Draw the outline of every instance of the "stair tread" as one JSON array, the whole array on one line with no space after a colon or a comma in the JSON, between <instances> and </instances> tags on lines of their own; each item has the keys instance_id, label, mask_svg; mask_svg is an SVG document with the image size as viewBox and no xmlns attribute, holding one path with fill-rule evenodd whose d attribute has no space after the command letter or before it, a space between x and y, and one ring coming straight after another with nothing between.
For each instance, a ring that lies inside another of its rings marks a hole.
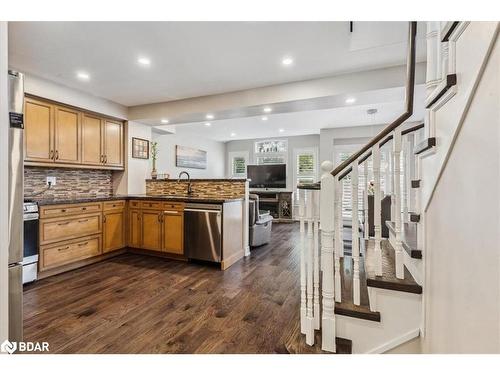
<instances>
[{"instance_id":1,"label":"stair tread","mask_svg":"<svg viewBox=\"0 0 500 375\"><path fill-rule=\"evenodd\" d=\"M422 259L422 254L421 250L417 246L417 224L412 222L413 223L403 223L402 228L401 238L403 247L408 254L413 258L418 259ZM387 221L386 224L389 230L393 233L395 233L395 223L391 221Z\"/></svg>"},{"instance_id":2,"label":"stair tread","mask_svg":"<svg viewBox=\"0 0 500 375\"><path fill-rule=\"evenodd\" d=\"M284 347L276 348L276 352L282 354L335 354L328 352L321 350L321 330L315 331L315 345L310 346L305 343L305 336L300 331L300 321L296 321L290 335L284 341ZM352 354L352 341L344 338L336 337L336 354Z\"/></svg>"},{"instance_id":3,"label":"stair tread","mask_svg":"<svg viewBox=\"0 0 500 375\"><path fill-rule=\"evenodd\" d=\"M368 286L386 289L406 292L418 294L422 294L422 288L414 279L405 266L404 269L404 279L397 279L395 272L395 252L388 240L384 240L381 242L382 252L382 276L375 276L375 258L374 249L375 241L371 239L366 241L366 247L365 264L367 283Z\"/></svg>"},{"instance_id":4,"label":"stair tread","mask_svg":"<svg viewBox=\"0 0 500 375\"><path fill-rule=\"evenodd\" d=\"M345 255L340 261L342 292L342 300L340 303L336 302L335 307L335 314L342 315L367 320L380 322L380 312L374 312L370 310L366 276L363 257L360 257L360 305L355 305L353 299L353 291L352 287L353 275L353 260L351 256Z\"/></svg>"}]
</instances>

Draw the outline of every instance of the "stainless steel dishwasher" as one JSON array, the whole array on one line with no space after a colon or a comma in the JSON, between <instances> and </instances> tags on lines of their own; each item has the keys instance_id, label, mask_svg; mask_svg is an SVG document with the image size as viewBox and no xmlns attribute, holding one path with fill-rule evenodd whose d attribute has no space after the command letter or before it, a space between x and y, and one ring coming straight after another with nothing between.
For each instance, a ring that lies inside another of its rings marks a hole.
<instances>
[{"instance_id":1,"label":"stainless steel dishwasher","mask_svg":"<svg viewBox=\"0 0 500 375\"><path fill-rule=\"evenodd\" d=\"M184 241L186 256L190 259L217 262L221 262L222 258L222 231L221 227L222 219L222 205L214 204L201 204L189 203L185 205L184 214Z\"/></svg>"}]
</instances>

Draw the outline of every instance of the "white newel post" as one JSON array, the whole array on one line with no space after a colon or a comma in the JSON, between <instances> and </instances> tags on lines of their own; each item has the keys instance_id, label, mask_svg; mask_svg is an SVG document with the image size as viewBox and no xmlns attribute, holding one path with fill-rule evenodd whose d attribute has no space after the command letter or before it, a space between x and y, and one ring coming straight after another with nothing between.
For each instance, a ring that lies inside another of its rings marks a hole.
<instances>
[{"instance_id":1,"label":"white newel post","mask_svg":"<svg viewBox=\"0 0 500 375\"><path fill-rule=\"evenodd\" d=\"M363 165L364 177L364 190L363 199L364 197L363 203L364 223L363 227L364 233L364 239L367 240L369 239L369 224L368 205L369 207L368 198L368 192L370 183L369 178L368 164L368 160L369 159L365 160Z\"/></svg>"},{"instance_id":2,"label":"white newel post","mask_svg":"<svg viewBox=\"0 0 500 375\"><path fill-rule=\"evenodd\" d=\"M373 164L374 186L374 224L375 244L374 251L376 259L376 263L375 272L377 276L382 276L382 267L381 244L381 184L380 182L381 178L380 174L381 156L380 146L377 143L372 149Z\"/></svg>"},{"instance_id":3,"label":"white newel post","mask_svg":"<svg viewBox=\"0 0 500 375\"><path fill-rule=\"evenodd\" d=\"M342 182L338 180L338 178L332 176L333 180L335 200L334 209L334 217L335 239L334 243L335 247L334 259L335 261L335 301L341 303L341 289L340 266L340 259L343 254L343 238L342 201Z\"/></svg>"},{"instance_id":4,"label":"white newel post","mask_svg":"<svg viewBox=\"0 0 500 375\"><path fill-rule=\"evenodd\" d=\"M332 212L335 200L335 209L338 205L335 180L331 173L333 167L333 163L329 161L324 161L321 166L322 174L321 179L320 202L321 244L323 257L322 260L323 269L322 276L322 350L336 352L336 346L335 337L336 333L335 318L335 294L336 286L334 281L333 258L334 231L337 210L335 210L335 217ZM335 281L338 272L336 268L335 273ZM337 268L337 256L335 262Z\"/></svg>"},{"instance_id":5,"label":"white newel post","mask_svg":"<svg viewBox=\"0 0 500 375\"><path fill-rule=\"evenodd\" d=\"M396 129L394 132L393 144L394 164L393 170L394 172L393 178L394 182L394 188L395 204L394 211L395 215L393 219L395 222L395 253L396 273L396 277L400 279L404 279L404 264L402 243L401 236L402 225L401 214L401 186L400 182L401 177L400 173L401 141L401 129Z\"/></svg>"},{"instance_id":6,"label":"white newel post","mask_svg":"<svg viewBox=\"0 0 500 375\"><path fill-rule=\"evenodd\" d=\"M314 345L314 327L313 296L313 263L314 255L313 257L314 248L313 225L313 209L314 205L312 201L313 195L311 190L305 190L306 194L306 210L307 232L307 241L306 274L306 290L307 294L306 317L306 344L310 345Z\"/></svg>"},{"instance_id":7,"label":"white newel post","mask_svg":"<svg viewBox=\"0 0 500 375\"><path fill-rule=\"evenodd\" d=\"M319 236L320 212L319 201L320 197L319 190L311 190L313 199L312 201L313 207L313 217L314 229L313 233L314 239L314 269L313 269L314 305L313 311L314 315L314 329L319 330L320 328L320 305L319 284L320 278L319 274L320 268L319 245Z\"/></svg>"},{"instance_id":8,"label":"white newel post","mask_svg":"<svg viewBox=\"0 0 500 375\"><path fill-rule=\"evenodd\" d=\"M301 291L300 306L300 313L301 333L304 334L306 333L306 257L305 234L305 199L304 195L305 191L301 191L299 198L299 210L300 232L300 287Z\"/></svg>"},{"instance_id":9,"label":"white newel post","mask_svg":"<svg viewBox=\"0 0 500 375\"><path fill-rule=\"evenodd\" d=\"M359 218L358 195L358 162L356 159L352 164L351 180L352 184L351 196L352 200L352 248L353 270L353 301L355 305L360 305L360 290L359 267Z\"/></svg>"}]
</instances>

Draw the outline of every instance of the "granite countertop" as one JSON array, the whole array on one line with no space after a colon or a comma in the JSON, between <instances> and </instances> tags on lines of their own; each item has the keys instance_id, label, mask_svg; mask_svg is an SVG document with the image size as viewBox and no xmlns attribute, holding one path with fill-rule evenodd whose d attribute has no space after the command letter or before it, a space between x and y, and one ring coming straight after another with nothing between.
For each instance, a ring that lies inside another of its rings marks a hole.
<instances>
[{"instance_id":1,"label":"granite countertop","mask_svg":"<svg viewBox=\"0 0 500 375\"><path fill-rule=\"evenodd\" d=\"M244 198L211 198L192 196L155 196L138 194L140 195L115 195L104 197L83 197L79 196L63 198L40 198L34 197L25 199L25 201L31 201L36 202L41 206L47 205L66 204L84 203L104 201L121 200L163 200L196 203L211 203L218 204L236 201L242 201Z\"/></svg>"}]
</instances>

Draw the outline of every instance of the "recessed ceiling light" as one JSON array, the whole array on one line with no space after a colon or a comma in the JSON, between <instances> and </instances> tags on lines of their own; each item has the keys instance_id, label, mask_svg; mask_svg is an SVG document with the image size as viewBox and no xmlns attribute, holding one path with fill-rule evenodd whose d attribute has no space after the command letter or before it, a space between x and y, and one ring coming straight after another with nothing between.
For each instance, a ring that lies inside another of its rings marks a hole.
<instances>
[{"instance_id":1,"label":"recessed ceiling light","mask_svg":"<svg viewBox=\"0 0 500 375\"><path fill-rule=\"evenodd\" d=\"M205 122L205 126L210 127L211 125L211 123L209 122Z\"/></svg>"},{"instance_id":2,"label":"recessed ceiling light","mask_svg":"<svg viewBox=\"0 0 500 375\"><path fill-rule=\"evenodd\" d=\"M279 131L280 133L284 133L282 132L286 131L282 128L280 128Z\"/></svg>"},{"instance_id":3,"label":"recessed ceiling light","mask_svg":"<svg viewBox=\"0 0 500 375\"><path fill-rule=\"evenodd\" d=\"M144 66L149 66L151 64L151 60L149 58L143 57L139 57L138 59L138 63Z\"/></svg>"},{"instance_id":4,"label":"recessed ceiling light","mask_svg":"<svg viewBox=\"0 0 500 375\"><path fill-rule=\"evenodd\" d=\"M294 60L290 57L286 57L282 59L282 64L286 66L289 66L293 64Z\"/></svg>"},{"instance_id":5,"label":"recessed ceiling light","mask_svg":"<svg viewBox=\"0 0 500 375\"><path fill-rule=\"evenodd\" d=\"M167 119L161 119L161 123L166 124L170 123L169 122L169 120Z\"/></svg>"},{"instance_id":6,"label":"recessed ceiling light","mask_svg":"<svg viewBox=\"0 0 500 375\"><path fill-rule=\"evenodd\" d=\"M206 117L206 119L210 120L214 119L214 115L212 114L207 114Z\"/></svg>"},{"instance_id":7,"label":"recessed ceiling light","mask_svg":"<svg viewBox=\"0 0 500 375\"><path fill-rule=\"evenodd\" d=\"M262 118L262 121L267 121L268 119L268 117L266 116L262 116L261 120Z\"/></svg>"},{"instance_id":8,"label":"recessed ceiling light","mask_svg":"<svg viewBox=\"0 0 500 375\"><path fill-rule=\"evenodd\" d=\"M352 98L347 98L345 101L346 104L352 104L356 102L356 99L351 97Z\"/></svg>"},{"instance_id":9,"label":"recessed ceiling light","mask_svg":"<svg viewBox=\"0 0 500 375\"><path fill-rule=\"evenodd\" d=\"M235 134L234 132L230 134L231 137L235 137L236 136L236 132Z\"/></svg>"},{"instance_id":10,"label":"recessed ceiling light","mask_svg":"<svg viewBox=\"0 0 500 375\"><path fill-rule=\"evenodd\" d=\"M272 110L272 108L270 107L266 107L262 110L266 113L270 113Z\"/></svg>"},{"instance_id":11,"label":"recessed ceiling light","mask_svg":"<svg viewBox=\"0 0 500 375\"><path fill-rule=\"evenodd\" d=\"M76 73L77 77L77 78L83 81L88 81L90 79L90 75L88 73L81 71L80 71Z\"/></svg>"}]
</instances>

